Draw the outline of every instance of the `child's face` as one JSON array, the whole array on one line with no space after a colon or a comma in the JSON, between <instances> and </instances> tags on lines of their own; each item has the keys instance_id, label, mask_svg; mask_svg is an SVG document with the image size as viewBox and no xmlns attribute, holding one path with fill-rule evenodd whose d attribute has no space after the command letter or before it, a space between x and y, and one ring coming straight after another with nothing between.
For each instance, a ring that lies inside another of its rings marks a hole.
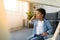
<instances>
[{"instance_id":1,"label":"child's face","mask_svg":"<svg viewBox=\"0 0 60 40\"><path fill-rule=\"evenodd\" d=\"M43 14L40 13L42 12L36 11L36 19L42 19L43 18Z\"/></svg>"}]
</instances>

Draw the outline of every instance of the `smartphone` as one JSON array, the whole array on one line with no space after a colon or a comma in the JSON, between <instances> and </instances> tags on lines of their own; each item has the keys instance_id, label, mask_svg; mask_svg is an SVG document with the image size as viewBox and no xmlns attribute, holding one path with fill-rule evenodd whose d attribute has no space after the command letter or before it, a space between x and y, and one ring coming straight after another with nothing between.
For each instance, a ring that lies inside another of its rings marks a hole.
<instances>
[{"instance_id":1,"label":"smartphone","mask_svg":"<svg viewBox=\"0 0 60 40\"><path fill-rule=\"evenodd\" d=\"M35 19L36 18L36 14L34 14Z\"/></svg>"}]
</instances>

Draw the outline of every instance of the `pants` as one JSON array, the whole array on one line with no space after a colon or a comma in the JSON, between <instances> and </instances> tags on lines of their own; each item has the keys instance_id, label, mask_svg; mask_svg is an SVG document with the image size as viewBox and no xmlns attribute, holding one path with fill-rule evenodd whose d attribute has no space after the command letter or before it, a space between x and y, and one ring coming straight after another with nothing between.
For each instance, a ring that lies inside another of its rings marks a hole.
<instances>
[{"instance_id":1,"label":"pants","mask_svg":"<svg viewBox=\"0 0 60 40\"><path fill-rule=\"evenodd\" d=\"M35 35L35 36L29 39L30 40L44 40L44 37L40 35Z\"/></svg>"}]
</instances>

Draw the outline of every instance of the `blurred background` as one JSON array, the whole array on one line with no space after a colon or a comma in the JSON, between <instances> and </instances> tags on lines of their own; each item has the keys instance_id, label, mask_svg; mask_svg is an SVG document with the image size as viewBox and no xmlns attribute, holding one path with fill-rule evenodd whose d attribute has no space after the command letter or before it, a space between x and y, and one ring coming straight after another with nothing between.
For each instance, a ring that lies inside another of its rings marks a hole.
<instances>
[{"instance_id":1,"label":"blurred background","mask_svg":"<svg viewBox=\"0 0 60 40\"><path fill-rule=\"evenodd\" d=\"M52 34L54 34L55 31L60 20L60 0L0 0L0 39L3 40L26 40L28 36L29 37L32 33L33 25L28 23L28 22L34 14L36 9L39 8L44 8L46 10L47 16L46 14L46 19L50 21L51 24L54 31ZM57 40L60 40L60 36L59 37L58 35ZM60 35L60 34L59 33L59 35Z\"/></svg>"}]
</instances>

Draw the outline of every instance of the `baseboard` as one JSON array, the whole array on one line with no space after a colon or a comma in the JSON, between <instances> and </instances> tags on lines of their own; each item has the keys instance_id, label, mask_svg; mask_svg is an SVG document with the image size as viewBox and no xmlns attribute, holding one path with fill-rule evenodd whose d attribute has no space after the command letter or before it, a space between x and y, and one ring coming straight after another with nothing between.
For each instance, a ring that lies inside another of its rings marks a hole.
<instances>
[{"instance_id":1,"label":"baseboard","mask_svg":"<svg viewBox=\"0 0 60 40\"><path fill-rule=\"evenodd\" d=\"M19 27L21 26L17 27L10 28L10 32L14 32L22 29L24 27Z\"/></svg>"}]
</instances>

